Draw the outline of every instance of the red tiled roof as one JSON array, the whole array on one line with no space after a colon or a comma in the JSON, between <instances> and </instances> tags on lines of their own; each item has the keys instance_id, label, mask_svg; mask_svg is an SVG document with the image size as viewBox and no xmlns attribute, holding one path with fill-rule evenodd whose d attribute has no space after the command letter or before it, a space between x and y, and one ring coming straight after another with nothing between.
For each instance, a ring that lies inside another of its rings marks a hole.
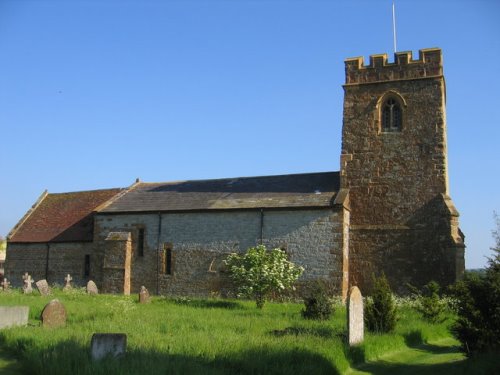
<instances>
[{"instance_id":1,"label":"red tiled roof","mask_svg":"<svg viewBox=\"0 0 500 375\"><path fill-rule=\"evenodd\" d=\"M107 189L105 190L86 191L66 193L49 194L35 207L33 211L21 225L16 230L15 228L8 242L60 242L83 241L92 241L93 237L93 213L96 208L104 203L121 191L121 189Z\"/></svg>"}]
</instances>

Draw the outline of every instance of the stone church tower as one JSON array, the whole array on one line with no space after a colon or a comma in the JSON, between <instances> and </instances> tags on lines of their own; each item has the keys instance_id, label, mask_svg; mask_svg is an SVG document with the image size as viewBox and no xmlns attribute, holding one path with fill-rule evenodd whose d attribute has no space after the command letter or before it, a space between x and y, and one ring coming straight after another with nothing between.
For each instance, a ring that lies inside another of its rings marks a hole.
<instances>
[{"instance_id":1,"label":"stone church tower","mask_svg":"<svg viewBox=\"0 0 500 375\"><path fill-rule=\"evenodd\" d=\"M441 49L422 49L418 60L413 60L411 52L397 52L394 63L388 63L386 54L371 56L369 65L365 66L362 57L348 59L345 63L346 73L341 156L341 189L348 189L351 213L349 237L349 279L351 285L357 285L366 290L370 287L372 276L384 272L395 291L404 291L406 282L419 287L431 280L444 284L451 284L464 273L464 237L458 227L458 213L449 197L448 182L445 102L446 98Z\"/></svg>"}]
</instances>

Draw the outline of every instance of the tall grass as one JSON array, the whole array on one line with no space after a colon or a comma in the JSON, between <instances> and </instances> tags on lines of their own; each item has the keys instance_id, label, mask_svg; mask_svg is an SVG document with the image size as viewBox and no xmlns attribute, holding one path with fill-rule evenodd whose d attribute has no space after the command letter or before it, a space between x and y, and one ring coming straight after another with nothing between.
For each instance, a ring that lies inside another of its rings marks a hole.
<instances>
[{"instance_id":1,"label":"tall grass","mask_svg":"<svg viewBox=\"0 0 500 375\"><path fill-rule=\"evenodd\" d=\"M29 326L0 330L0 345L18 357L24 371L31 374L173 374L261 374L339 374L345 372L352 364L378 357L389 351L394 351L432 339L449 336L446 323L430 325L422 320L412 308L402 309L396 332L390 335L367 335L364 343L351 350L345 343L345 308L337 306L334 316L326 321L305 320L301 316L302 305L294 303L268 303L263 310L256 309L254 302L212 299L169 299L155 296L150 304L139 304L137 296L86 295L80 289L69 293L55 290L55 296L23 295L18 292L0 295L0 305L30 305ZM118 359L107 359L95 362L91 360L89 348L92 333L127 333L128 344L126 357ZM54 329L42 328L39 319L43 306L55 297L65 305L68 314L67 327Z\"/></svg>"}]
</instances>

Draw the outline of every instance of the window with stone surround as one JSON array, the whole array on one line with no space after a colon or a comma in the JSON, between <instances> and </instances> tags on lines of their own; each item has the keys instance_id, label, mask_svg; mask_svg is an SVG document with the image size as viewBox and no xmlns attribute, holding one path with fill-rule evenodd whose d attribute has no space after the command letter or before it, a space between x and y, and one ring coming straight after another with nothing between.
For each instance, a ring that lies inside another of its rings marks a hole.
<instances>
[{"instance_id":1,"label":"window with stone surround","mask_svg":"<svg viewBox=\"0 0 500 375\"><path fill-rule=\"evenodd\" d=\"M86 254L84 260L84 277L89 277L90 275L90 255L88 254Z\"/></svg>"},{"instance_id":2,"label":"window with stone surround","mask_svg":"<svg viewBox=\"0 0 500 375\"><path fill-rule=\"evenodd\" d=\"M172 245L170 244L164 244L162 253L161 254L161 272L162 274L171 275L172 273Z\"/></svg>"},{"instance_id":3,"label":"window with stone surround","mask_svg":"<svg viewBox=\"0 0 500 375\"><path fill-rule=\"evenodd\" d=\"M144 248L145 234L145 230L144 228L140 228L138 229L137 242L137 252L138 256L143 257L144 255Z\"/></svg>"},{"instance_id":4,"label":"window with stone surround","mask_svg":"<svg viewBox=\"0 0 500 375\"><path fill-rule=\"evenodd\" d=\"M402 109L400 103L394 97L390 97L384 101L381 110L381 127L382 132L397 132L401 131L402 125Z\"/></svg>"}]
</instances>

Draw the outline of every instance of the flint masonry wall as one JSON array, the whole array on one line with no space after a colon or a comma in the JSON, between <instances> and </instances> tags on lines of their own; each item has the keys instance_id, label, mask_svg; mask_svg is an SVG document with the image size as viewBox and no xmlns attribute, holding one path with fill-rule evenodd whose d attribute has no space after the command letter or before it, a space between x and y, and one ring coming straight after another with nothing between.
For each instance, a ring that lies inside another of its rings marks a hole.
<instances>
[{"instance_id":1,"label":"flint masonry wall","mask_svg":"<svg viewBox=\"0 0 500 375\"><path fill-rule=\"evenodd\" d=\"M212 293L229 295L233 292L228 277L224 270L222 260L231 252L243 252L261 241L268 246L285 248L291 261L306 268L300 281L303 285L316 279L326 279L337 294L342 290L343 230L343 210L319 209L319 210L265 211L201 212L149 214L100 214L96 216L95 223L96 263L100 261L105 238L109 232L120 231L131 231L132 237L131 292L137 292L143 284L152 292L156 291L161 294L182 295L208 295ZM165 247L172 248L172 265L171 274L162 273L160 249ZM139 257L137 240L139 228L145 228L144 255ZM98 281L102 281L98 263L93 274Z\"/></svg>"},{"instance_id":2,"label":"flint masonry wall","mask_svg":"<svg viewBox=\"0 0 500 375\"><path fill-rule=\"evenodd\" d=\"M420 50L420 58L414 61L410 52L396 53L394 63L388 63L386 54L371 56L369 65L365 66L362 58L346 59L346 75L341 163L341 187L349 190L351 206L350 249L350 284L360 286L364 295L370 287L371 275L384 273L397 291L403 291L406 281L418 286L431 280L447 284L454 281L463 271L463 236L458 232L457 212L446 204L448 189L445 101L445 85L443 76L441 50L437 49ZM402 126L400 131L384 133L381 123L381 111L385 100L390 97L396 99L402 110Z\"/></svg>"},{"instance_id":3,"label":"flint masonry wall","mask_svg":"<svg viewBox=\"0 0 500 375\"><path fill-rule=\"evenodd\" d=\"M73 284L83 286L88 279L84 274L84 265L85 255L93 252L93 242L77 242L73 243L9 243L8 246L6 262L6 276L13 286L18 287L23 285L22 276L26 271L31 275L34 280L47 279L50 284L56 283L64 286L64 278L69 272L73 279Z\"/></svg>"}]
</instances>

